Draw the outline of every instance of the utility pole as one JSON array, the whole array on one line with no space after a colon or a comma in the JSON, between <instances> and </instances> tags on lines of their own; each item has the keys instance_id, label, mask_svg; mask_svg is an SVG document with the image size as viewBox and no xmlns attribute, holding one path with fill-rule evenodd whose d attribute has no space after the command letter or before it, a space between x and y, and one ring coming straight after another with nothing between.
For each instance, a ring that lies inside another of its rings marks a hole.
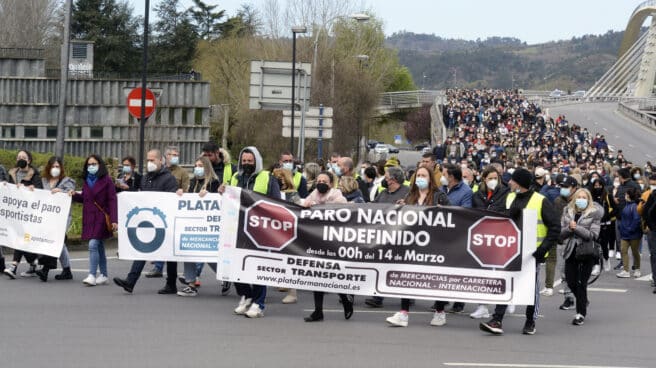
<instances>
[{"instance_id":1,"label":"utility pole","mask_svg":"<svg viewBox=\"0 0 656 368\"><path fill-rule=\"evenodd\" d=\"M55 145L55 155L59 157L63 160L64 156L65 124L66 95L67 91L70 38L70 24L71 0L66 0L64 4L64 31L61 49L61 56L60 60L61 64L60 75L59 101L57 119L57 133Z\"/></svg>"}]
</instances>

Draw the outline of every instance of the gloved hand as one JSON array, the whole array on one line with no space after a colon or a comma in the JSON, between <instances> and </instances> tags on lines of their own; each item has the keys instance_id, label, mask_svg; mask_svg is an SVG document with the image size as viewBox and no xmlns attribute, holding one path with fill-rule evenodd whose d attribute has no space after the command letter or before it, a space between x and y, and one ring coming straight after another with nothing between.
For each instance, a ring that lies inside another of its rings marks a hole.
<instances>
[{"instance_id":1,"label":"gloved hand","mask_svg":"<svg viewBox=\"0 0 656 368\"><path fill-rule=\"evenodd\" d=\"M535 258L537 263L545 263L545 257L547 252L545 247L538 247L532 254L534 258Z\"/></svg>"}]
</instances>

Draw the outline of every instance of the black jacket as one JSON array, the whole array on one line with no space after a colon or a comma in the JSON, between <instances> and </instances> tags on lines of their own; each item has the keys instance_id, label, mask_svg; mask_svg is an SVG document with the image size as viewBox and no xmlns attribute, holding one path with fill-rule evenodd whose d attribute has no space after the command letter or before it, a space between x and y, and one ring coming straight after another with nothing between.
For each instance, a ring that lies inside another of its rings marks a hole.
<instances>
[{"instance_id":1,"label":"black jacket","mask_svg":"<svg viewBox=\"0 0 656 368\"><path fill-rule=\"evenodd\" d=\"M543 263L546 253L554 247L559 239L561 227L560 220L561 216L555 211L554 206L545 196L542 202L541 213L543 222L547 229L547 234L540 247L533 253L538 263ZM521 219L522 211L527 205L534 192L530 190L526 192L516 194L516 197L506 213L510 216L518 223Z\"/></svg>"},{"instance_id":2,"label":"black jacket","mask_svg":"<svg viewBox=\"0 0 656 368\"><path fill-rule=\"evenodd\" d=\"M193 177L190 181L188 192L191 193L199 193L204 185L205 179L201 178ZM221 184L221 179L217 180L213 180L209 183L205 189L208 192L217 193L219 188Z\"/></svg>"},{"instance_id":3,"label":"black jacket","mask_svg":"<svg viewBox=\"0 0 656 368\"><path fill-rule=\"evenodd\" d=\"M653 190L643 207L644 208L642 217L648 227L649 227L650 231L656 231L656 190Z\"/></svg>"},{"instance_id":4,"label":"black jacket","mask_svg":"<svg viewBox=\"0 0 656 368\"><path fill-rule=\"evenodd\" d=\"M162 167L159 171L151 172L147 173L142 176L141 191L148 191L171 192L175 193L178 189L178 185L176 179L166 167Z\"/></svg>"},{"instance_id":5,"label":"black jacket","mask_svg":"<svg viewBox=\"0 0 656 368\"><path fill-rule=\"evenodd\" d=\"M484 192L481 187L473 196L472 201L472 208L479 209L484 209L499 212L505 212L505 204L506 198L509 192L509 188L500 184L493 192L493 193L489 200L488 200L486 191Z\"/></svg>"}]
</instances>

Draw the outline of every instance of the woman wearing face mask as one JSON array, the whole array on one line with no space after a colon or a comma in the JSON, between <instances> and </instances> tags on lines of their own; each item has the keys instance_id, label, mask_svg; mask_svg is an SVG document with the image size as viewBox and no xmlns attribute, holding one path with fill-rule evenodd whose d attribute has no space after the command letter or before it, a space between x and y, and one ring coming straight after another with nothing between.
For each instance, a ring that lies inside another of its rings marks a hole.
<instances>
[{"instance_id":1,"label":"woman wearing face mask","mask_svg":"<svg viewBox=\"0 0 656 368\"><path fill-rule=\"evenodd\" d=\"M567 283L576 300L576 313L571 324L582 325L586 316L588 304L587 293L587 284L595 261L593 257L587 257L577 256L577 247L584 242L593 241L598 238L600 230L600 222L603 215L603 211L598 204L594 202L590 193L587 189L578 189L565 209L561 218L561 232L560 237L565 245L563 256L565 260L565 272Z\"/></svg>"},{"instance_id":2,"label":"woman wearing face mask","mask_svg":"<svg viewBox=\"0 0 656 368\"><path fill-rule=\"evenodd\" d=\"M333 187L335 180L332 173L325 171L317 175L316 184L316 190L310 193L307 198L301 200L301 205L305 207L310 207L315 205L330 204L343 204L347 203L346 198L342 195L341 191ZM313 291L315 308L313 312L310 316L303 318L307 322L313 322L322 321L324 317L323 312L323 306L324 292ZM344 315L345 319L350 319L353 313L353 301L345 294L339 294L340 299L344 310Z\"/></svg>"},{"instance_id":3,"label":"woman wearing face mask","mask_svg":"<svg viewBox=\"0 0 656 368\"><path fill-rule=\"evenodd\" d=\"M136 161L134 157L130 156L127 156L122 159L122 166L120 171L116 180L116 192L127 191L139 191L142 175L135 171Z\"/></svg>"},{"instance_id":4,"label":"woman wearing face mask","mask_svg":"<svg viewBox=\"0 0 656 368\"><path fill-rule=\"evenodd\" d=\"M432 171L424 165L420 165L417 169L414 177L411 181L410 190L405 199L398 202L400 204L420 206L430 206L443 205L445 206L450 204L448 197L438 186L434 181L434 177ZM401 327L407 327L409 319L408 314L410 307L410 299L401 299L401 310L385 320L392 326ZM436 302L437 308L430 323L433 326L443 326L446 322L446 314L444 310L445 302Z\"/></svg>"},{"instance_id":5,"label":"woman wearing face mask","mask_svg":"<svg viewBox=\"0 0 656 368\"><path fill-rule=\"evenodd\" d=\"M42 178L42 185L43 189L50 190L52 194L59 193L67 193L75 189L75 181L66 175L62 160L58 157L53 156L48 161L45 167ZM39 263L43 267L35 272L43 282L47 281L49 271L57 267L57 259L53 257L43 255L39 257ZM67 280L72 279L72 275L70 267L70 260L68 250L64 242L59 259L63 269L62 273L55 276L55 280ZM71 214L69 211L67 225L67 230L71 222Z\"/></svg>"},{"instance_id":6,"label":"woman wearing face mask","mask_svg":"<svg viewBox=\"0 0 656 368\"><path fill-rule=\"evenodd\" d=\"M611 271L610 259L614 256L615 250L615 241L616 237L615 228L615 220L616 206L611 196L603 185L603 181L600 177L592 175L590 189L593 201L600 205L604 212L602 217L599 238L599 242L601 246L604 259L604 263L605 271ZM597 271L593 269L593 275Z\"/></svg>"},{"instance_id":7,"label":"woman wearing face mask","mask_svg":"<svg viewBox=\"0 0 656 368\"><path fill-rule=\"evenodd\" d=\"M104 244L104 240L112 237L113 233L106 228L105 214L109 215L113 231L117 231L117 198L114 184L108 173L105 163L99 155L91 154L85 161L83 172L84 184L81 192L68 191L74 201L82 204L83 208L82 219L82 239L89 240L89 274L83 281L84 285L91 286L106 284L108 280L107 263ZM96 273L99 268L100 274L96 278Z\"/></svg>"},{"instance_id":8,"label":"woman wearing face mask","mask_svg":"<svg viewBox=\"0 0 656 368\"><path fill-rule=\"evenodd\" d=\"M190 182L188 193L198 193L199 197L203 197L208 193L217 193L220 185L219 179L212 167L211 161L206 156L201 156L195 161L193 171L193 177ZM200 286L200 277L204 263L188 262L184 262L184 276L178 280L187 286L177 293L178 296L192 297L197 295L198 289ZM216 273L217 263L209 263L210 268ZM177 189L176 194L180 196L184 193L184 189ZM227 294L224 290L222 293Z\"/></svg>"},{"instance_id":9,"label":"woman wearing face mask","mask_svg":"<svg viewBox=\"0 0 656 368\"><path fill-rule=\"evenodd\" d=\"M42 188L42 181L38 170L32 166L32 156L30 152L25 150L20 150L16 157L16 166L8 171L10 183L20 186L25 186L31 190L35 188ZM17 268L23 256L30 266L29 269L21 274L22 277L36 277L36 254L30 253L15 249L14 252L12 265L4 269L4 273L12 280L16 277Z\"/></svg>"},{"instance_id":10,"label":"woman wearing face mask","mask_svg":"<svg viewBox=\"0 0 656 368\"><path fill-rule=\"evenodd\" d=\"M503 185L499 179L499 174L496 169L490 166L485 169L482 174L482 180L478 191L473 195L472 202L472 208L501 212L505 210L506 197L509 192L509 188ZM489 318L489 311L486 305L481 304L474 312L470 314L470 317L475 319L482 318Z\"/></svg>"}]
</instances>

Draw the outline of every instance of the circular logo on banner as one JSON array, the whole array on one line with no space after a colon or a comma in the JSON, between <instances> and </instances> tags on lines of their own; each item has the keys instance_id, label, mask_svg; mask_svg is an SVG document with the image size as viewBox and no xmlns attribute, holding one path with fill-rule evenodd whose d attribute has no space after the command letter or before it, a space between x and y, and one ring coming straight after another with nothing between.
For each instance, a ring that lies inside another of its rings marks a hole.
<instances>
[{"instance_id":1,"label":"circular logo on banner","mask_svg":"<svg viewBox=\"0 0 656 368\"><path fill-rule=\"evenodd\" d=\"M134 207L128 214L126 224L128 238L133 248L142 253L151 253L159 249L164 242L167 224L166 223L166 217L158 208L144 208Z\"/></svg>"}]
</instances>

